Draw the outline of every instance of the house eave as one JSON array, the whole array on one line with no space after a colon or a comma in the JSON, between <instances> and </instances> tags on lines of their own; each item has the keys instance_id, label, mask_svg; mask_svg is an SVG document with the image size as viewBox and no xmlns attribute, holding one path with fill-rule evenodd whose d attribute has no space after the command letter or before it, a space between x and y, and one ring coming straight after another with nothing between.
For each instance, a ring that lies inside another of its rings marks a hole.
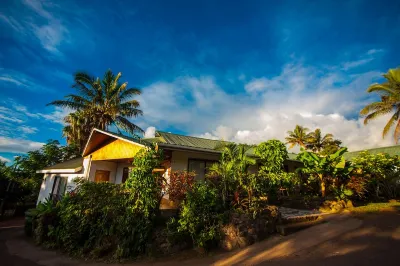
<instances>
[{"instance_id":1,"label":"house eave","mask_svg":"<svg viewBox=\"0 0 400 266\"><path fill-rule=\"evenodd\" d=\"M187 146L183 146L171 144L162 143L158 143L158 146L161 148L166 148L170 150L179 150L186 151L199 152L215 154L220 154L221 152L222 151L214 150L199 148L191 147Z\"/></svg>"},{"instance_id":2,"label":"house eave","mask_svg":"<svg viewBox=\"0 0 400 266\"><path fill-rule=\"evenodd\" d=\"M81 165L80 167L69 169L49 169L37 170L36 173L46 174L53 173L77 173L81 171L83 167Z\"/></svg>"}]
</instances>

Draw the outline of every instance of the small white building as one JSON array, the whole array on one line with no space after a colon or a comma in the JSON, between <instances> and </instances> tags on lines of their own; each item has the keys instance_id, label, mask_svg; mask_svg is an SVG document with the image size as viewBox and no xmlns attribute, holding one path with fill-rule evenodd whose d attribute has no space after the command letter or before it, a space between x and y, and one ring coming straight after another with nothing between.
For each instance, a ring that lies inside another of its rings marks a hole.
<instances>
[{"instance_id":1,"label":"small white building","mask_svg":"<svg viewBox=\"0 0 400 266\"><path fill-rule=\"evenodd\" d=\"M140 141L123 135L97 129L94 129L91 133L82 155L82 158L78 158L54 165L36 172L45 174L43 180L37 203L42 202L48 198L60 198L67 192L73 190L76 186L73 180L78 177L83 178L95 182L109 182L117 184L124 183L129 174L129 168L131 168L133 159L137 152L150 144L155 143L164 151L164 160L162 163L164 170L164 177L168 180L171 171L181 170L192 171L196 172L196 179L204 179L209 166L220 159L221 152L215 149L215 148L221 141L174 134L165 132L157 131L155 137L140 140ZM286 171L293 171L299 165L290 154L290 158L285 164ZM257 165L254 165L252 171L257 171ZM168 202L168 195L166 195L164 200ZM249 156L254 156L250 150Z\"/></svg>"}]
</instances>

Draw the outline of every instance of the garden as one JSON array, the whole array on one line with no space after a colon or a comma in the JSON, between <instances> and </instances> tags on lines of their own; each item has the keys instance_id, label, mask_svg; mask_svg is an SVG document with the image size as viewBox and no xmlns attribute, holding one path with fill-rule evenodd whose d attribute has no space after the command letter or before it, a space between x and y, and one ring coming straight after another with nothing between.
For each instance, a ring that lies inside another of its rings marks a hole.
<instances>
[{"instance_id":1,"label":"garden","mask_svg":"<svg viewBox=\"0 0 400 266\"><path fill-rule=\"evenodd\" d=\"M284 143L277 140L271 140L255 146L240 144L226 143L220 147L221 155L220 161L209 168L206 179L202 181L194 181L194 173L182 172L172 172L168 184L158 172L152 172L163 161L163 151L154 147L142 151L134 158L132 171L124 184L97 183L78 180L77 189L56 202L49 200L28 212L25 229L27 234L32 236L36 243L45 247L61 250L73 256L96 259L121 260L149 256L156 256L174 253L184 249L193 248L202 253L217 249L230 250L243 247L265 238L276 232L276 227L280 222L279 206L294 207L301 209L310 209L319 208L323 211L334 212L357 205L362 205L372 202L386 202L400 197L399 157L381 153L374 155L367 152L361 153L350 161L343 158L347 148L339 148L327 155L304 149L298 154L297 159L303 166L291 173L284 171L284 164L288 157L288 152ZM161 199L166 192L179 207L177 214L170 217L163 216L160 210ZM258 173L250 173L249 167L258 164ZM252 148L257 157L247 155Z\"/></svg>"}]
</instances>

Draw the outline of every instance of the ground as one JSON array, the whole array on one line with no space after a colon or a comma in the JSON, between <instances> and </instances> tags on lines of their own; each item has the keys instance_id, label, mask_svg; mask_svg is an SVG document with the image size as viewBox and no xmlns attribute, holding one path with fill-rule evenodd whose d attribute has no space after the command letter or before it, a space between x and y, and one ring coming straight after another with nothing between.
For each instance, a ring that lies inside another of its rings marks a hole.
<instances>
[{"instance_id":1,"label":"ground","mask_svg":"<svg viewBox=\"0 0 400 266\"><path fill-rule=\"evenodd\" d=\"M202 265L333 265L399 265L400 237L400 212L392 210L367 214L341 214L331 216L326 223L315 226L284 237L276 236L241 250L235 252L212 254L201 257L197 254L194 258L192 253L183 253L176 256L160 259L147 260L127 265L174 265L179 264ZM53 251L44 250L33 245L23 234L23 228L15 227L11 224L0 225L0 253L1 265L66 265L111 265L94 262L85 262L74 260Z\"/></svg>"}]
</instances>

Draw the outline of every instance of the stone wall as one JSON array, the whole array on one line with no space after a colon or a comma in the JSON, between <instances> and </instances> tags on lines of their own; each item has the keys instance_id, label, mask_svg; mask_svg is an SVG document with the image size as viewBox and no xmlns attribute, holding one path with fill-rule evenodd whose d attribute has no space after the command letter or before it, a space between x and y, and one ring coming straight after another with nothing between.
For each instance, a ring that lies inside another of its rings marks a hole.
<instances>
[{"instance_id":1,"label":"stone wall","mask_svg":"<svg viewBox=\"0 0 400 266\"><path fill-rule=\"evenodd\" d=\"M232 250L245 247L265 238L276 231L276 225L280 219L280 214L278 208L274 206L267 206L263 211L254 218L252 214L242 213L232 213L229 219L229 223L225 225L221 228L221 237L220 246L225 250Z\"/></svg>"}]
</instances>

